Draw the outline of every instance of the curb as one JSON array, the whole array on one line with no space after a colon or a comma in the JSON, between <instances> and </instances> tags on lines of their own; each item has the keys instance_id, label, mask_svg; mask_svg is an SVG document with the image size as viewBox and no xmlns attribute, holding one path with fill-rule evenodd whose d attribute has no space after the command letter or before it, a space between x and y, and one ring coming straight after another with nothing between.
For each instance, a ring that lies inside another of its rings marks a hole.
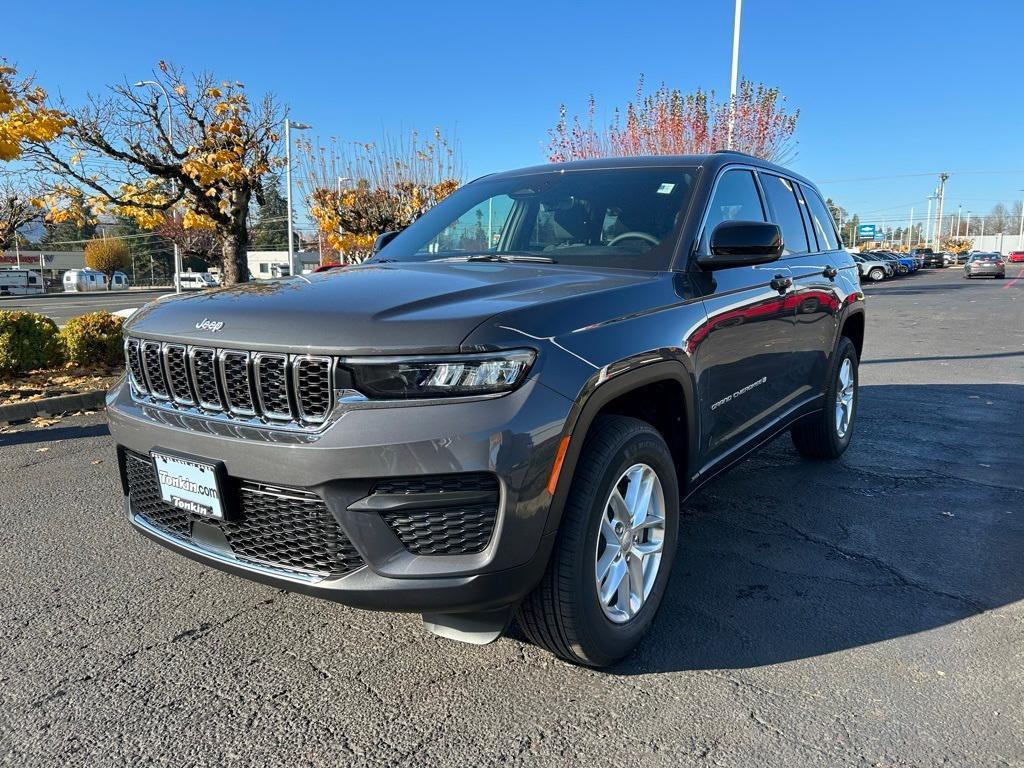
<instances>
[{"instance_id":1,"label":"curb","mask_svg":"<svg viewBox=\"0 0 1024 768\"><path fill-rule=\"evenodd\" d=\"M0 423L26 420L41 414L55 414L73 411L98 408L104 406L106 391L100 389L74 394L47 398L21 403L14 403L6 405L0 405Z\"/></svg>"}]
</instances>

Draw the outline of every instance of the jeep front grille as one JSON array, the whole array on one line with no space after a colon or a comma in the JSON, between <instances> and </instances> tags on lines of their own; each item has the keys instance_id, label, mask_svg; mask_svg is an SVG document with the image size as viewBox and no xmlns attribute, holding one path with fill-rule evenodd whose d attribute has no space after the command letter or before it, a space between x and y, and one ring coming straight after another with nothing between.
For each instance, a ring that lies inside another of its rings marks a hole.
<instances>
[{"instance_id":1,"label":"jeep front grille","mask_svg":"<svg viewBox=\"0 0 1024 768\"><path fill-rule=\"evenodd\" d=\"M335 404L336 390L334 379L335 361L333 357L247 351L144 340L130 337L125 341L125 354L133 395L162 407L242 422L313 429L327 421Z\"/></svg>"}]
</instances>

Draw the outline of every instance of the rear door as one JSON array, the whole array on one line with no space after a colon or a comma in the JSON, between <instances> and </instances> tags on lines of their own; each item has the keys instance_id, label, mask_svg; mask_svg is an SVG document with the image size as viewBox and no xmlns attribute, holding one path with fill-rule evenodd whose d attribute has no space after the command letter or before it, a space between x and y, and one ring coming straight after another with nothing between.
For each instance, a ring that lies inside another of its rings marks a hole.
<instances>
[{"instance_id":1,"label":"rear door","mask_svg":"<svg viewBox=\"0 0 1024 768\"><path fill-rule=\"evenodd\" d=\"M838 271L835 253L840 246L831 217L813 190L803 188L795 180L761 170L759 175L773 219L782 228L784 243L783 260L791 271L793 289L786 299L793 310L794 329L791 342L792 368L796 397L800 399L819 390L824 379L828 358L837 328L837 315L840 304L835 283Z\"/></svg>"},{"instance_id":2,"label":"rear door","mask_svg":"<svg viewBox=\"0 0 1024 768\"><path fill-rule=\"evenodd\" d=\"M793 395L794 381L788 367L793 308L785 302L790 272L783 262L699 273L705 284L706 332L695 352L699 379L703 448L711 463L768 423ZM755 174L752 169L730 167L720 174L713 189L697 249L697 255L708 254L710 237L716 225L729 220L767 221L765 207Z\"/></svg>"}]
</instances>

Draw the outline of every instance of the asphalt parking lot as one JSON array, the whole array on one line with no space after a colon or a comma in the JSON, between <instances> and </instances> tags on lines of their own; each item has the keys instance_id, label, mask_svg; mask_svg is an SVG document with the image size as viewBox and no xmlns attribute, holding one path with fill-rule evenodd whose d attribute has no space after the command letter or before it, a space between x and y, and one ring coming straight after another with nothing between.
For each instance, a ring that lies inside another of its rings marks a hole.
<instances>
[{"instance_id":1,"label":"asphalt parking lot","mask_svg":"<svg viewBox=\"0 0 1024 768\"><path fill-rule=\"evenodd\" d=\"M113 312L130 308L137 308L159 296L173 291L173 289L164 288L156 290L106 291L89 293L56 293L31 296L0 297L0 310L21 310L41 313L51 318L59 325L66 323L70 318L91 312L102 310Z\"/></svg>"},{"instance_id":2,"label":"asphalt parking lot","mask_svg":"<svg viewBox=\"0 0 1024 768\"><path fill-rule=\"evenodd\" d=\"M132 532L122 517L113 448L102 414L70 417L48 428L24 427L0 436L0 517L5 555L0 581L0 761L7 765L199 765L850 766L1024 765L1024 281L1014 265L1005 281L965 281L959 269L929 271L868 287L869 317L857 432L850 451L837 463L804 462L783 437L699 494L685 510L673 583L652 632L635 655L610 671L591 671L562 664L514 635L482 648L447 642L423 632L418 617L362 612L246 582L173 555Z\"/></svg>"}]
</instances>

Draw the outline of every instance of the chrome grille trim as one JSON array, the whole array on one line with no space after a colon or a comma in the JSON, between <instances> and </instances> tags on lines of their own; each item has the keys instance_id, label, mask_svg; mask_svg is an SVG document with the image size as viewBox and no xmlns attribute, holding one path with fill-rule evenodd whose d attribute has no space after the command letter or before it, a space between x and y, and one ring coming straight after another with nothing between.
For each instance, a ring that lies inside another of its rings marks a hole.
<instances>
[{"instance_id":1,"label":"chrome grille trim","mask_svg":"<svg viewBox=\"0 0 1024 768\"><path fill-rule=\"evenodd\" d=\"M206 411L220 412L224 410L223 399L218 381L217 370L217 350L213 348L197 346L190 346L188 354L192 385L195 390L199 406ZM206 395L215 395L216 400L206 397Z\"/></svg>"},{"instance_id":2,"label":"chrome grille trim","mask_svg":"<svg viewBox=\"0 0 1024 768\"><path fill-rule=\"evenodd\" d=\"M148 391L145 380L145 376L142 365L141 358L140 345L138 339L126 338L124 343L126 360L126 367L129 373L130 382L136 392L145 393Z\"/></svg>"},{"instance_id":3,"label":"chrome grille trim","mask_svg":"<svg viewBox=\"0 0 1024 768\"><path fill-rule=\"evenodd\" d=\"M174 402L184 405L195 405L188 368L188 350L185 345L164 343L163 348L164 365L167 377L169 392Z\"/></svg>"},{"instance_id":4,"label":"chrome grille trim","mask_svg":"<svg viewBox=\"0 0 1024 768\"><path fill-rule=\"evenodd\" d=\"M170 400L166 376L163 365L162 347L160 342L152 341L142 341L141 349L142 366L148 393L153 397L159 400Z\"/></svg>"},{"instance_id":5,"label":"chrome grille trim","mask_svg":"<svg viewBox=\"0 0 1024 768\"><path fill-rule=\"evenodd\" d=\"M292 384L299 415L304 421L316 424L324 422L329 416L332 409L334 396L335 362L332 358L324 356L308 355L293 355L291 361ZM308 373L304 378L303 369L309 368L312 364L322 364L326 370L323 376L323 381L317 383L319 387L325 387L327 391L315 397L307 392L310 382Z\"/></svg>"},{"instance_id":6,"label":"chrome grille trim","mask_svg":"<svg viewBox=\"0 0 1024 768\"><path fill-rule=\"evenodd\" d=\"M260 411L266 418L277 421L292 421L295 417L292 403L291 380L289 373L289 357L285 354L260 352L253 357L253 368L255 379L255 387ZM268 371L264 371L264 364L268 367L275 363L280 365L279 383L272 381ZM280 405L282 397L285 410L275 406Z\"/></svg>"},{"instance_id":7,"label":"chrome grille trim","mask_svg":"<svg viewBox=\"0 0 1024 768\"><path fill-rule=\"evenodd\" d=\"M338 359L332 356L252 351L154 340L127 336L123 345L132 398L140 403L175 413L244 426L305 433L319 432L339 411L339 404L365 401L365 397L351 390L340 390L335 382Z\"/></svg>"},{"instance_id":8,"label":"chrome grille trim","mask_svg":"<svg viewBox=\"0 0 1024 768\"><path fill-rule=\"evenodd\" d=\"M232 415L247 416L252 416L256 414L253 395L252 379L251 356L249 352L226 349L218 349L218 358L220 378L224 399L228 410ZM242 363L241 382L234 383L230 377L234 376L228 367L238 362ZM236 383L240 391L232 391Z\"/></svg>"}]
</instances>

